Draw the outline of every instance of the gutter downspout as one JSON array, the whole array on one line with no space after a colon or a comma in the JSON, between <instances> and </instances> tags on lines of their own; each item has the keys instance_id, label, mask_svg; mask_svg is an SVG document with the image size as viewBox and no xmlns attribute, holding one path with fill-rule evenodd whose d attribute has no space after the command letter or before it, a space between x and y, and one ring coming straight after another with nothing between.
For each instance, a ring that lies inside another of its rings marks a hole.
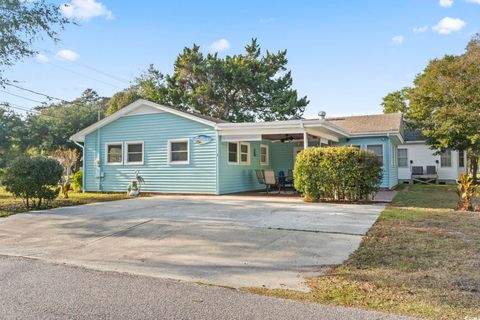
<instances>
[{"instance_id":1,"label":"gutter downspout","mask_svg":"<svg viewBox=\"0 0 480 320\"><path fill-rule=\"evenodd\" d=\"M85 193L85 157L84 146L78 143L77 141L73 140L72 140L74 143L82 149L82 193Z\"/></svg>"}]
</instances>

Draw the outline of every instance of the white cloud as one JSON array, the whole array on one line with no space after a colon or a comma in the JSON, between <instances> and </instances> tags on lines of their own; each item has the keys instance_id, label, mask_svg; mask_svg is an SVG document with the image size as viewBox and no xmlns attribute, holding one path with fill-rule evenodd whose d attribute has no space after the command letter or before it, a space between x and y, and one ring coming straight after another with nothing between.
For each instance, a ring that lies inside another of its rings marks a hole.
<instances>
[{"instance_id":1,"label":"white cloud","mask_svg":"<svg viewBox=\"0 0 480 320\"><path fill-rule=\"evenodd\" d=\"M50 60L49 59L46 55L42 54L38 54L35 56L35 60L42 63L46 63Z\"/></svg>"},{"instance_id":2,"label":"white cloud","mask_svg":"<svg viewBox=\"0 0 480 320\"><path fill-rule=\"evenodd\" d=\"M420 26L422 27L417 27L413 28L413 32L416 33L423 33L427 31L428 30L428 26Z\"/></svg>"},{"instance_id":3,"label":"white cloud","mask_svg":"<svg viewBox=\"0 0 480 320\"><path fill-rule=\"evenodd\" d=\"M61 6L60 9L63 15L68 18L74 18L80 20L85 20L87 21L94 17L103 16L107 19L113 19L114 17L111 11L102 3L95 0L72 0L71 3L66 3Z\"/></svg>"},{"instance_id":4,"label":"white cloud","mask_svg":"<svg viewBox=\"0 0 480 320\"><path fill-rule=\"evenodd\" d=\"M432 27L432 29L440 34L450 34L450 33L458 31L465 27L466 25L465 21L455 18L445 17L436 25Z\"/></svg>"},{"instance_id":5,"label":"white cloud","mask_svg":"<svg viewBox=\"0 0 480 320\"><path fill-rule=\"evenodd\" d=\"M480 4L480 0L466 0L466 2L478 4Z\"/></svg>"},{"instance_id":6,"label":"white cloud","mask_svg":"<svg viewBox=\"0 0 480 320\"><path fill-rule=\"evenodd\" d=\"M398 45L402 44L404 41L404 37L405 36L400 35L392 37L392 40L393 44Z\"/></svg>"},{"instance_id":7,"label":"white cloud","mask_svg":"<svg viewBox=\"0 0 480 320\"><path fill-rule=\"evenodd\" d=\"M439 5L443 7L450 7L452 6L454 1L452 0L439 0Z\"/></svg>"},{"instance_id":8,"label":"white cloud","mask_svg":"<svg viewBox=\"0 0 480 320\"><path fill-rule=\"evenodd\" d=\"M75 61L79 58L79 54L71 50L65 49L58 51L55 57L60 60Z\"/></svg>"},{"instance_id":9,"label":"white cloud","mask_svg":"<svg viewBox=\"0 0 480 320\"><path fill-rule=\"evenodd\" d=\"M223 38L216 41L215 41L209 46L209 50L212 52L218 52L226 50L230 48L230 44L228 40L224 38Z\"/></svg>"}]
</instances>

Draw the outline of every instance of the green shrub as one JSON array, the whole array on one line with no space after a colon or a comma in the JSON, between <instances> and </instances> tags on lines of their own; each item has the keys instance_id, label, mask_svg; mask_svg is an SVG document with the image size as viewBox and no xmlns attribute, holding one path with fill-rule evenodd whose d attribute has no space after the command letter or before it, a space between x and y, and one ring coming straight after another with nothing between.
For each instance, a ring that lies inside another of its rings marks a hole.
<instances>
[{"instance_id":1,"label":"green shrub","mask_svg":"<svg viewBox=\"0 0 480 320\"><path fill-rule=\"evenodd\" d=\"M0 169L0 187L2 184L2 178L5 172L5 169L1 168Z\"/></svg>"},{"instance_id":2,"label":"green shrub","mask_svg":"<svg viewBox=\"0 0 480 320\"><path fill-rule=\"evenodd\" d=\"M371 195L375 194L378 190L382 179L382 168L375 154L369 151L361 151L353 147L316 147L307 149L297 154L294 172L294 183L297 190L302 193L307 201L330 200L352 201L365 200Z\"/></svg>"},{"instance_id":3,"label":"green shrub","mask_svg":"<svg viewBox=\"0 0 480 320\"><path fill-rule=\"evenodd\" d=\"M78 171L74 174L72 179L73 181L73 187L75 191L80 192L82 191L83 177L83 171L81 170L79 171Z\"/></svg>"},{"instance_id":4,"label":"green shrub","mask_svg":"<svg viewBox=\"0 0 480 320\"><path fill-rule=\"evenodd\" d=\"M37 157L31 158L23 156L12 161L6 170L2 179L3 184L6 190L15 196L21 198L24 204L28 208L39 208L46 204L57 197L59 192L58 183L62 176L63 168L57 160L44 157Z\"/></svg>"}]
</instances>

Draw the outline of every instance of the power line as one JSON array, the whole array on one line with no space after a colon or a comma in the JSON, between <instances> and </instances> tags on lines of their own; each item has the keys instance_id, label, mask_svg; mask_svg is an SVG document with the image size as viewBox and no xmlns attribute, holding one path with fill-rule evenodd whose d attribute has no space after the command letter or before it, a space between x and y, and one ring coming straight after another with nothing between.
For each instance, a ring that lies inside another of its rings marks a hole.
<instances>
[{"instance_id":1,"label":"power line","mask_svg":"<svg viewBox=\"0 0 480 320\"><path fill-rule=\"evenodd\" d=\"M120 90L123 90L124 88L111 84L102 80L97 79L83 74L70 69L53 63L50 63L48 64L57 68L62 69L69 72L73 73L88 79L113 87Z\"/></svg>"},{"instance_id":2,"label":"power line","mask_svg":"<svg viewBox=\"0 0 480 320\"><path fill-rule=\"evenodd\" d=\"M3 92L16 97L27 100L29 101L38 103L43 104L46 102L42 101L41 101L29 98L19 95L3 90L0 89L0 92Z\"/></svg>"},{"instance_id":3,"label":"power line","mask_svg":"<svg viewBox=\"0 0 480 320\"><path fill-rule=\"evenodd\" d=\"M46 94L30 89L26 88L10 83L5 83L6 85L14 87L18 89L32 93L38 95L43 96L50 100L57 100L66 103L68 103L69 102L65 100L60 98L57 98L53 96Z\"/></svg>"},{"instance_id":4,"label":"power line","mask_svg":"<svg viewBox=\"0 0 480 320\"><path fill-rule=\"evenodd\" d=\"M120 82L124 84L130 85L130 81L124 79L111 74L93 67L87 65L76 61L70 61L73 63L78 65L82 67L98 73L103 75Z\"/></svg>"}]
</instances>

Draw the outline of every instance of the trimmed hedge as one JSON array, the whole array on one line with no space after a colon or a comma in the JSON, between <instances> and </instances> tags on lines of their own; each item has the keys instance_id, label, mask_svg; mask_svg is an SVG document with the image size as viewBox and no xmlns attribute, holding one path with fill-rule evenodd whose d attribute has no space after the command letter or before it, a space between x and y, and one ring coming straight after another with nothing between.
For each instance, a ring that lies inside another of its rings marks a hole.
<instances>
[{"instance_id":1,"label":"trimmed hedge","mask_svg":"<svg viewBox=\"0 0 480 320\"><path fill-rule=\"evenodd\" d=\"M379 189L382 179L382 167L374 153L369 151L361 151L357 148L353 147L313 147L302 151L297 156L294 171L294 182L296 190L302 193L307 201L331 200L338 201L354 201L367 200L370 195L374 195Z\"/></svg>"},{"instance_id":2,"label":"trimmed hedge","mask_svg":"<svg viewBox=\"0 0 480 320\"><path fill-rule=\"evenodd\" d=\"M80 192L82 191L83 177L83 172L81 169L74 174L72 179L73 181L73 187L75 191Z\"/></svg>"},{"instance_id":3,"label":"trimmed hedge","mask_svg":"<svg viewBox=\"0 0 480 320\"><path fill-rule=\"evenodd\" d=\"M30 158L23 156L12 161L6 170L2 178L2 182L6 191L11 193L16 197L20 197L27 208L40 208L58 196L59 192L58 184L63 174L63 168L57 160L51 158L41 157Z\"/></svg>"}]
</instances>

